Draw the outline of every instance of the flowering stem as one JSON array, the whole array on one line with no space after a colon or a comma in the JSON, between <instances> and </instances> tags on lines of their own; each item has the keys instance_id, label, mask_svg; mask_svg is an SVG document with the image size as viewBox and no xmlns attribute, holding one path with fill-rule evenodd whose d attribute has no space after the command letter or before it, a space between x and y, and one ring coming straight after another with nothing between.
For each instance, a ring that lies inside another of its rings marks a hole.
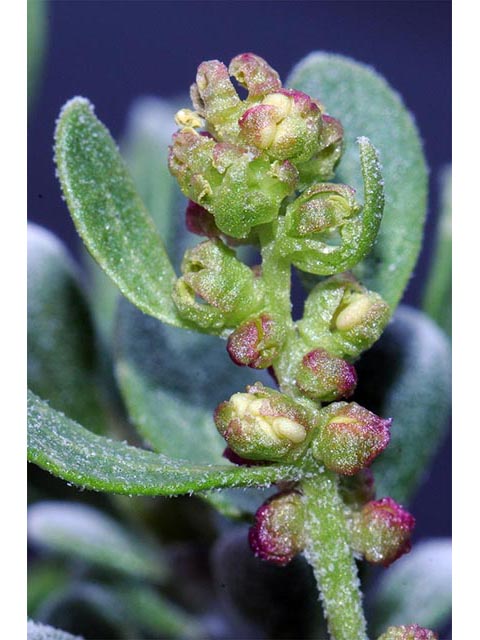
<instances>
[{"instance_id":1,"label":"flowering stem","mask_svg":"<svg viewBox=\"0 0 480 640\"><path fill-rule=\"evenodd\" d=\"M265 289L268 300L268 306L272 309L274 309L276 313L289 328L292 323L291 316L291 301L290 297L291 285L291 269L290 262L281 255L278 250L276 227L276 223L263 225L259 231L259 236L262 248L261 252L262 258L262 278L265 284Z\"/></svg>"},{"instance_id":2,"label":"flowering stem","mask_svg":"<svg viewBox=\"0 0 480 640\"><path fill-rule=\"evenodd\" d=\"M301 486L305 503L305 527L306 541L305 556L313 569L322 600L330 634L333 640L366 640L366 622L362 610L360 586L355 563L349 544L345 508L338 491L338 476L327 470L318 475L318 471L314 478L302 480Z\"/></svg>"}]
</instances>

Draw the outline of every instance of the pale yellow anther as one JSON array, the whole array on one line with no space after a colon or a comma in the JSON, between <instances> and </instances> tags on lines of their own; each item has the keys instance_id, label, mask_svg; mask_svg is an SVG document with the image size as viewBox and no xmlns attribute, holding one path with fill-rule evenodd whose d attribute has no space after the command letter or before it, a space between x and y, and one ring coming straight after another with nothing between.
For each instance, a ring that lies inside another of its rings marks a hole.
<instances>
[{"instance_id":1,"label":"pale yellow anther","mask_svg":"<svg viewBox=\"0 0 480 640\"><path fill-rule=\"evenodd\" d=\"M263 101L263 104L271 105L277 108L279 115L279 119L282 119L288 116L290 112L292 104L292 99L285 95L279 93L275 93L266 96Z\"/></svg>"},{"instance_id":2,"label":"pale yellow anther","mask_svg":"<svg viewBox=\"0 0 480 640\"><path fill-rule=\"evenodd\" d=\"M296 444L303 442L306 437L306 430L301 424L287 418L281 417L277 417L272 419L272 426L274 430L279 436L287 439Z\"/></svg>"},{"instance_id":3,"label":"pale yellow anther","mask_svg":"<svg viewBox=\"0 0 480 640\"><path fill-rule=\"evenodd\" d=\"M367 295L362 295L352 302L339 313L336 319L336 326L338 330L343 331L352 329L362 323L372 307L372 302Z\"/></svg>"},{"instance_id":4,"label":"pale yellow anther","mask_svg":"<svg viewBox=\"0 0 480 640\"><path fill-rule=\"evenodd\" d=\"M175 116L175 121L177 125L181 127L196 128L202 127L204 123L202 119L197 112L185 108L178 111Z\"/></svg>"}]
</instances>

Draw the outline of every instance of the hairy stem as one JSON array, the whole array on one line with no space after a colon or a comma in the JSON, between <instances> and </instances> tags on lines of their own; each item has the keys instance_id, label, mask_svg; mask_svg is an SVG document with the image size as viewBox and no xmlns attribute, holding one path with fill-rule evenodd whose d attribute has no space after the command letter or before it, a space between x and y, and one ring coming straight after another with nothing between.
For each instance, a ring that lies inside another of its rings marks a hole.
<instances>
[{"instance_id":1,"label":"hairy stem","mask_svg":"<svg viewBox=\"0 0 480 640\"><path fill-rule=\"evenodd\" d=\"M326 471L310 479L302 480L301 487L304 495L306 546L304 554L313 569L320 593L332 640L367 640L366 625L361 602L362 597L355 562L349 546L347 525L344 505L338 490L338 476L331 472Z\"/></svg>"},{"instance_id":2,"label":"hairy stem","mask_svg":"<svg viewBox=\"0 0 480 640\"><path fill-rule=\"evenodd\" d=\"M265 284L265 289L269 308L274 309L276 313L284 324L290 328L292 323L291 316L291 301L290 297L291 287L291 269L290 262L279 253L276 238L276 223L263 225L259 233L262 248L261 252L262 258L262 278Z\"/></svg>"}]
</instances>

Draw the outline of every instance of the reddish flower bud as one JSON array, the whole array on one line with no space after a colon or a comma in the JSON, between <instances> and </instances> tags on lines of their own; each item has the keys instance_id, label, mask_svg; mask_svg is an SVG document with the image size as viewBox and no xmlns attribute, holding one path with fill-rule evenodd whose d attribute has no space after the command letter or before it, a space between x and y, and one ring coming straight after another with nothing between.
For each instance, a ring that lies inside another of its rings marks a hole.
<instances>
[{"instance_id":1,"label":"reddish flower bud","mask_svg":"<svg viewBox=\"0 0 480 640\"><path fill-rule=\"evenodd\" d=\"M190 200L189 200L186 211L186 228L192 233L210 238L220 237L220 230L216 227L214 216L200 205Z\"/></svg>"},{"instance_id":2,"label":"reddish flower bud","mask_svg":"<svg viewBox=\"0 0 480 640\"><path fill-rule=\"evenodd\" d=\"M263 314L258 317L248 320L237 328L229 337L227 344L227 350L231 358L237 365L260 369L268 368L272 363L278 354L282 340L281 330L277 323L268 314Z\"/></svg>"},{"instance_id":3,"label":"reddish flower bud","mask_svg":"<svg viewBox=\"0 0 480 640\"><path fill-rule=\"evenodd\" d=\"M359 513L355 515L352 536L352 545L355 550L363 555L367 561L387 567L402 555L409 552L411 548L410 536L415 525L415 518L392 499L388 497L367 503Z\"/></svg>"},{"instance_id":4,"label":"reddish flower bud","mask_svg":"<svg viewBox=\"0 0 480 640\"><path fill-rule=\"evenodd\" d=\"M281 88L281 82L278 73L262 58L252 53L244 53L233 58L229 66L229 73L237 80L239 84L247 89L249 99L260 97L277 90Z\"/></svg>"},{"instance_id":5,"label":"reddish flower bud","mask_svg":"<svg viewBox=\"0 0 480 640\"><path fill-rule=\"evenodd\" d=\"M354 366L341 359L330 355L325 349L315 349L305 355L297 371L296 378L296 385L306 396L326 402L351 396L356 386L357 378Z\"/></svg>"},{"instance_id":6,"label":"reddish flower bud","mask_svg":"<svg viewBox=\"0 0 480 640\"><path fill-rule=\"evenodd\" d=\"M215 411L214 418L218 431L225 439L232 450L241 457L252 460L291 461L302 455L309 443L312 428L317 417L313 410L281 393L263 386L260 382L254 385L247 387L247 393L236 393L227 401L220 404Z\"/></svg>"},{"instance_id":7,"label":"reddish flower bud","mask_svg":"<svg viewBox=\"0 0 480 640\"><path fill-rule=\"evenodd\" d=\"M390 626L377 640L438 640L438 635L432 631L415 624L410 625Z\"/></svg>"},{"instance_id":8,"label":"reddish flower bud","mask_svg":"<svg viewBox=\"0 0 480 640\"><path fill-rule=\"evenodd\" d=\"M287 565L296 555L302 551L304 546L303 533L303 504L300 494L294 491L289 491L272 497L256 511L254 524L249 531L249 543L256 557L281 566Z\"/></svg>"},{"instance_id":9,"label":"reddish flower bud","mask_svg":"<svg viewBox=\"0 0 480 640\"><path fill-rule=\"evenodd\" d=\"M322 410L320 416L320 426L313 444L313 452L315 457L323 462L327 468L341 474L354 475L367 466L385 449L389 442L391 419L383 419L355 403L340 402L332 404Z\"/></svg>"}]
</instances>

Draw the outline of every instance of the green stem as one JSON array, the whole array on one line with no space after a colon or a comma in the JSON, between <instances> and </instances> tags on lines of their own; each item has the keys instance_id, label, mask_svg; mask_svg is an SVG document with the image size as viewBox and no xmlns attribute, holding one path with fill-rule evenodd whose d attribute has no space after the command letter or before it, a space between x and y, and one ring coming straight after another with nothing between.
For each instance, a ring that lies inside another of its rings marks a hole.
<instances>
[{"instance_id":1,"label":"green stem","mask_svg":"<svg viewBox=\"0 0 480 640\"><path fill-rule=\"evenodd\" d=\"M326 471L310 479L304 479L301 484L305 502L305 522L306 542L305 556L313 569L320 593L332 640L366 640L366 622L363 614L362 599L356 565L349 544L349 538L344 505L338 490L338 476L331 472Z\"/></svg>"},{"instance_id":2,"label":"green stem","mask_svg":"<svg viewBox=\"0 0 480 640\"><path fill-rule=\"evenodd\" d=\"M265 285L265 289L267 298L267 305L275 314L288 328L292 325L291 312L291 301L290 297L291 287L291 267L289 261L282 257L278 250L276 238L276 233L277 223L271 223L273 224L263 225L259 232L259 236L261 244L262 266L262 278Z\"/></svg>"}]
</instances>

